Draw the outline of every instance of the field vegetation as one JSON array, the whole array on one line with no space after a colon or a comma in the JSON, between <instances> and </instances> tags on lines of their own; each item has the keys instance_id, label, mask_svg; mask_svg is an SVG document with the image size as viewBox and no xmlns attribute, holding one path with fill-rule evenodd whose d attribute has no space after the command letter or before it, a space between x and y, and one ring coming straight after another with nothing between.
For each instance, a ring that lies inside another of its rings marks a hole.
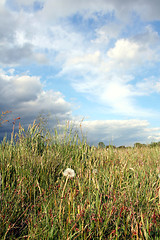
<instances>
[{"instance_id":1,"label":"field vegetation","mask_svg":"<svg viewBox=\"0 0 160 240\"><path fill-rule=\"evenodd\" d=\"M53 134L43 129L42 125L35 122L26 130L19 124L19 133L13 133L10 141L5 138L0 145L0 238L4 240L7 239L55 239L73 240L92 239L149 239L160 240L160 146L138 146L127 148L114 148L111 146L107 148L89 146L82 136L80 138L78 132L73 132L68 123L62 134L56 128Z\"/></svg>"}]
</instances>

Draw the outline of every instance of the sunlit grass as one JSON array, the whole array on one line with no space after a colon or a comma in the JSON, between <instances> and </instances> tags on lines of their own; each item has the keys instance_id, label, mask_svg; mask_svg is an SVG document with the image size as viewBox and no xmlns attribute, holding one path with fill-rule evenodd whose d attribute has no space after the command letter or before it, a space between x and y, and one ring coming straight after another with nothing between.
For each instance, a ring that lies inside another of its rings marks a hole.
<instances>
[{"instance_id":1,"label":"sunlit grass","mask_svg":"<svg viewBox=\"0 0 160 240\"><path fill-rule=\"evenodd\" d=\"M44 132L40 126L34 122L26 132L20 125L19 134L14 135L11 142L4 139L0 146L0 166L1 180L0 199L1 203L0 214L0 239L92 239L160 239L160 180L159 176L160 172L160 147L154 147L115 149L111 147L107 150L90 147L83 139L81 140L76 132L74 133L66 126L63 137L59 135L56 129L53 135L48 132ZM71 178L64 172L67 168L75 171L70 173Z\"/></svg>"}]
</instances>

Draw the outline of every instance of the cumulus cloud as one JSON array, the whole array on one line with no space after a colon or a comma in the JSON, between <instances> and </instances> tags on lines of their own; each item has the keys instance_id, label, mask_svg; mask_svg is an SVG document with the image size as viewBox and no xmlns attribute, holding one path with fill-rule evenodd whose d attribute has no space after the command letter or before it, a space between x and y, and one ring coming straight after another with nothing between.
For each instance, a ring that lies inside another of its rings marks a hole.
<instances>
[{"instance_id":1,"label":"cumulus cloud","mask_svg":"<svg viewBox=\"0 0 160 240\"><path fill-rule=\"evenodd\" d=\"M33 76L25 75L21 76L12 74L13 70L7 72L0 70L0 107L1 111L8 111L6 110L12 111L11 119L17 117L21 117L22 125L30 123L42 113L47 115L49 113L54 125L56 119L62 122L67 119L71 119L72 112L71 109L71 104L65 100L63 95L59 92L55 92L51 90L47 91L43 91L43 85L40 80L40 76Z\"/></svg>"},{"instance_id":2,"label":"cumulus cloud","mask_svg":"<svg viewBox=\"0 0 160 240\"><path fill-rule=\"evenodd\" d=\"M1 66L15 66L20 64L29 63L36 63L34 62L46 64L47 63L47 59L44 53L37 51L37 50L33 44L28 39L29 37L29 39L33 38L36 32L34 24L35 20L33 15L22 12L15 13L8 8L6 6L3 1L3 5L1 2L0 9L0 62Z\"/></svg>"},{"instance_id":3,"label":"cumulus cloud","mask_svg":"<svg viewBox=\"0 0 160 240\"><path fill-rule=\"evenodd\" d=\"M139 48L138 44L137 44L126 39L127 40L123 39L121 39L117 41L114 48L110 49L107 54L108 54L108 55L111 59L115 59L119 61L123 61L124 58L125 60L126 61L136 59L137 59L137 56L136 56L139 52Z\"/></svg>"},{"instance_id":4,"label":"cumulus cloud","mask_svg":"<svg viewBox=\"0 0 160 240\"><path fill-rule=\"evenodd\" d=\"M1 109L5 110L5 109L9 110L16 109L20 112L20 109L24 109L22 113L28 112L32 112L37 113L43 110L47 112L52 110L52 112L56 114L58 113L67 114L71 112L71 107L70 103L69 103L64 100L64 96L59 92L53 92L52 90L46 91L43 90L43 85L40 80L40 76L36 76L22 75L24 76L9 74L9 72L14 72L9 70L8 73L4 71L1 70L0 75L0 90L1 92L0 96L1 100L0 99L1 105ZM8 109L11 107L13 109Z\"/></svg>"},{"instance_id":5,"label":"cumulus cloud","mask_svg":"<svg viewBox=\"0 0 160 240\"><path fill-rule=\"evenodd\" d=\"M97 44L99 48L102 48L105 44L105 46L109 44L110 40L115 39L117 39L119 36L123 28L123 24L118 22L119 23L115 22L110 22L106 24L101 27L95 29L95 39L94 39L90 42Z\"/></svg>"},{"instance_id":6,"label":"cumulus cloud","mask_svg":"<svg viewBox=\"0 0 160 240\"><path fill-rule=\"evenodd\" d=\"M15 46L10 47L5 45L1 44L0 55L0 64L3 66L15 66L21 64L29 64L30 61L34 62L43 63L47 63L47 60L43 54L40 55L39 53L37 54L33 52L33 49L31 45L29 44L25 44L25 45L21 47L17 45Z\"/></svg>"},{"instance_id":7,"label":"cumulus cloud","mask_svg":"<svg viewBox=\"0 0 160 240\"><path fill-rule=\"evenodd\" d=\"M40 0L36 2L43 5L39 12L34 11L34 13L25 11L25 7L21 12L19 9L16 11L9 11L9 8L3 8L3 14L1 14L2 21L0 27L0 34L3 34L4 42L0 37L1 53L1 64L6 64L22 63L26 60L46 64L49 56L52 63L55 60L66 61L69 56L78 54L83 51L86 52L86 48L95 48L94 51L97 51L95 43L101 45L103 44L103 50L106 48L110 40L118 36L123 28L125 24L117 24L117 22L112 22L104 23L104 26L94 29L96 35L95 39L91 40L92 45L88 42L84 33L76 31L74 27L60 20L53 22L50 18L64 19L64 17L68 17L79 12L85 20L85 13L91 11L90 19L95 19L95 13L99 12L97 18L105 13L115 11L120 11L122 4L117 1L108 1L100 0L99 2L95 1L76 1L70 0L66 1L62 0L58 1L53 1L49 0L45 1ZM137 57L141 62L145 54L147 59L155 53L149 48L142 48L139 43L126 39L119 39L116 43L114 48L109 50L108 54L112 59L121 61L125 51L129 52L125 57L126 61ZM32 0L28 1L24 1L14 0L14 4L11 5L26 6L33 5L35 1ZM123 9L129 10L138 4L130 1L126 1L125 8L123 3ZM44 15L51 20L46 23L44 20ZM45 52L46 49L51 50L50 54ZM6 2L8 7L10 2ZM150 4L148 1L145 5ZM7 18L3 17L7 15Z\"/></svg>"},{"instance_id":8,"label":"cumulus cloud","mask_svg":"<svg viewBox=\"0 0 160 240\"><path fill-rule=\"evenodd\" d=\"M107 52L107 56L109 57L108 62L103 66L106 66L108 72L114 70L115 74L120 77L118 82L124 84L124 89L126 88L130 89L128 96L135 96L139 95L141 90L141 95L145 94L146 91L147 95L150 91L151 84L147 84L144 86L144 82L146 83L143 78L138 78L138 83L132 82L136 76L136 74L143 69L146 68L151 71L153 66L159 61L159 47L160 39L158 33L151 28L151 26L147 26L144 31L140 34L136 35L132 38L124 39L118 39L115 43L114 47L109 49ZM154 85L158 84L159 80L155 78L154 81ZM150 79L154 77L152 75L148 77ZM152 91L154 92L155 88L153 86ZM153 81L150 82L153 83Z\"/></svg>"},{"instance_id":9,"label":"cumulus cloud","mask_svg":"<svg viewBox=\"0 0 160 240\"><path fill-rule=\"evenodd\" d=\"M149 27L145 33L134 37L133 39L118 39L116 42L114 47L109 49L107 53L107 54L110 59L110 66L115 67L116 63L121 68L125 70L135 68L141 67L145 64L150 62L154 62L158 61L159 57L159 48L158 44L160 43L160 39L157 32L154 31Z\"/></svg>"},{"instance_id":10,"label":"cumulus cloud","mask_svg":"<svg viewBox=\"0 0 160 240\"><path fill-rule=\"evenodd\" d=\"M102 141L103 142L107 145L112 144L118 146L122 145L131 146L136 142L139 142L147 144L160 136L159 132L160 128L150 128L150 125L148 121L144 120L130 119L132 120L103 120L87 121L83 121L81 124L81 128L84 136L86 136L89 144L94 144ZM76 125L79 126L78 122Z\"/></svg>"}]
</instances>

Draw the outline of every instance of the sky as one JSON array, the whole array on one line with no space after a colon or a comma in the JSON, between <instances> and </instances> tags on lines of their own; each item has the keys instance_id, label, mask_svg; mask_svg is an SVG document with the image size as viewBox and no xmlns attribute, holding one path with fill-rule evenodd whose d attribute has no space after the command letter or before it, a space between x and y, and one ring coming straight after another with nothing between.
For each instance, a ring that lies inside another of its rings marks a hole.
<instances>
[{"instance_id":1,"label":"sky","mask_svg":"<svg viewBox=\"0 0 160 240\"><path fill-rule=\"evenodd\" d=\"M0 0L0 112L13 111L6 115L11 122L2 124L0 128L0 138L2 139L5 133L12 130L12 122L14 118L21 117L16 123L18 127L18 121L26 127L40 115L47 116L49 128L53 129L58 124L62 126L68 122L80 128L90 145L97 145L99 141L108 144L131 146L136 142L147 143L160 141L160 20L160 0L154 0L57 0Z\"/></svg>"}]
</instances>

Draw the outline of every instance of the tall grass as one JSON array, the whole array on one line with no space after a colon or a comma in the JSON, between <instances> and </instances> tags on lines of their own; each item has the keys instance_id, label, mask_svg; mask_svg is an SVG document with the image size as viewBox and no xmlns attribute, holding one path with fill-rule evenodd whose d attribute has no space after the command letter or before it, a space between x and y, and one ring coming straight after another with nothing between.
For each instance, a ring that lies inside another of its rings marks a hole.
<instances>
[{"instance_id":1,"label":"tall grass","mask_svg":"<svg viewBox=\"0 0 160 240\"><path fill-rule=\"evenodd\" d=\"M160 163L160 147L151 148L147 147L141 148L113 149L111 146L108 150L91 147L85 141L80 139L77 133L74 133L66 126L63 136L55 129L53 136L48 132L44 132L40 126L34 122L26 131L20 126L19 133L14 135L12 141L8 141L4 138L3 142L0 145L0 166L1 180L0 199L1 203L0 210L0 239L65 239L63 240L80 239L160 239L160 195L159 197L160 187L159 169ZM75 176L70 178L66 178L63 173L66 168L72 168L75 172Z\"/></svg>"}]
</instances>

